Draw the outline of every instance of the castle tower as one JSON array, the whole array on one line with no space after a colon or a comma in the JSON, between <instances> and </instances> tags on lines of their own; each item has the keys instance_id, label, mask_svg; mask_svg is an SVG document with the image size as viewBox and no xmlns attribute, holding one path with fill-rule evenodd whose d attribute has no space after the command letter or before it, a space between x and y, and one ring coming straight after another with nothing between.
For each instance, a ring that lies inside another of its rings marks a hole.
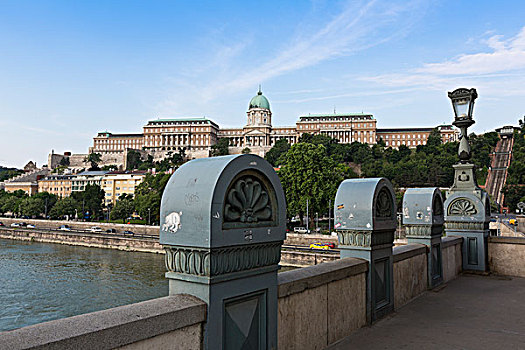
<instances>
[{"instance_id":1,"label":"castle tower","mask_svg":"<svg viewBox=\"0 0 525 350\"><path fill-rule=\"evenodd\" d=\"M258 93L250 101L247 113L247 123L244 129L244 144L257 154L264 154L264 149L270 146L270 137L272 125L271 120L272 115L268 99L263 95L260 86ZM262 147L261 152L257 151L257 150Z\"/></svg>"},{"instance_id":2,"label":"castle tower","mask_svg":"<svg viewBox=\"0 0 525 350\"><path fill-rule=\"evenodd\" d=\"M247 126L266 126L271 127L271 118L272 114L270 109L270 105L268 100L262 93L262 92L259 86L259 90L256 96L251 99L249 104L249 108L247 112Z\"/></svg>"}]
</instances>

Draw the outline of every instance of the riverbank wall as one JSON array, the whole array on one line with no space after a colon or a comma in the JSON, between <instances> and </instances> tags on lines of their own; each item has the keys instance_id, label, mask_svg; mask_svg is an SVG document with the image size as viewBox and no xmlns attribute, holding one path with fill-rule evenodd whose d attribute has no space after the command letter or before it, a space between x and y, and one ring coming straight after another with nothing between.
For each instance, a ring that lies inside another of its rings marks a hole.
<instances>
[{"instance_id":1,"label":"riverbank wall","mask_svg":"<svg viewBox=\"0 0 525 350\"><path fill-rule=\"evenodd\" d=\"M103 230L112 229L116 229L119 233L128 230L138 234L147 235L153 235L158 236L160 230L159 226L154 226L134 224L122 224L114 223L92 222L57 220L28 219L4 217L0 217L0 222L4 222L5 226L10 226L10 224L24 222L27 224L32 224L39 228L52 229L56 229L62 225L69 225L74 230L81 230L86 231L93 227L99 227Z\"/></svg>"},{"instance_id":2,"label":"riverbank wall","mask_svg":"<svg viewBox=\"0 0 525 350\"><path fill-rule=\"evenodd\" d=\"M71 245L100 248L113 249L141 252L156 253L164 253L163 248L156 239L148 239L133 237L127 237L104 234L88 233L82 232L82 233L63 231L43 231L36 229L4 228L0 230L0 238L39 242Z\"/></svg>"}]
</instances>

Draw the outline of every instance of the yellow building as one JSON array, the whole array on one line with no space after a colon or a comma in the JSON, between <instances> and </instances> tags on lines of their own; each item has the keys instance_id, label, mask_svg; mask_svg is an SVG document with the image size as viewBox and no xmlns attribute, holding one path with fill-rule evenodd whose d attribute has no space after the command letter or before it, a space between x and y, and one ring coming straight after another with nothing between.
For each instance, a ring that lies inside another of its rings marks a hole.
<instances>
[{"instance_id":1,"label":"yellow building","mask_svg":"<svg viewBox=\"0 0 525 350\"><path fill-rule=\"evenodd\" d=\"M62 199L71 195L72 187L72 179L75 175L49 175L42 179L38 180L38 192L47 192L55 195Z\"/></svg>"},{"instance_id":2,"label":"yellow building","mask_svg":"<svg viewBox=\"0 0 525 350\"><path fill-rule=\"evenodd\" d=\"M138 171L136 172L108 172L102 179L101 186L105 193L104 205L115 205L121 195L126 194L134 195L135 189L144 179L146 171Z\"/></svg>"},{"instance_id":3,"label":"yellow building","mask_svg":"<svg viewBox=\"0 0 525 350\"><path fill-rule=\"evenodd\" d=\"M37 193L38 191L38 186L36 182L21 182L16 181L18 182L6 182L5 184L4 191L12 193L18 190L22 190L23 191L28 195L30 196Z\"/></svg>"}]
</instances>

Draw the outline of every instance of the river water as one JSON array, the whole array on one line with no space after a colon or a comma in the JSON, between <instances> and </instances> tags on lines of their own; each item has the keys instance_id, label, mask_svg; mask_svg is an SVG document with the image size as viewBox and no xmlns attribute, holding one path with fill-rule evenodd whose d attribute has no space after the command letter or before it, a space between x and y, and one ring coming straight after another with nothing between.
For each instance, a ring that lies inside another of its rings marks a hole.
<instances>
[{"instance_id":1,"label":"river water","mask_svg":"<svg viewBox=\"0 0 525 350\"><path fill-rule=\"evenodd\" d=\"M164 276L165 271L163 255L147 253L127 252L114 250L0 239L0 331L8 330L47 321L82 314L160 297L168 295L168 283Z\"/></svg>"}]
</instances>

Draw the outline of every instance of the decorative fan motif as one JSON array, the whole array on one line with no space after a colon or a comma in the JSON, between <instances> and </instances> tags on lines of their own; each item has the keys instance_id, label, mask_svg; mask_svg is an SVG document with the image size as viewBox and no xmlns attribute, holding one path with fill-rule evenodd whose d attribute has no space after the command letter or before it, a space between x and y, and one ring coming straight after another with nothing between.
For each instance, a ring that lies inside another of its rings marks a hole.
<instances>
[{"instance_id":1,"label":"decorative fan motif","mask_svg":"<svg viewBox=\"0 0 525 350\"><path fill-rule=\"evenodd\" d=\"M270 220L272 216L272 210L268 193L263 188L260 182L251 176L246 176L236 181L228 193L224 210L224 217L225 221L230 222L255 223L259 221L263 221Z\"/></svg>"},{"instance_id":2,"label":"decorative fan motif","mask_svg":"<svg viewBox=\"0 0 525 350\"><path fill-rule=\"evenodd\" d=\"M377 197L376 204L376 217L389 218L393 216L393 203L392 196L386 188L382 188L379 193Z\"/></svg>"},{"instance_id":3,"label":"decorative fan motif","mask_svg":"<svg viewBox=\"0 0 525 350\"><path fill-rule=\"evenodd\" d=\"M448 210L448 215L467 216L469 216L477 214L477 210L474 204L469 200L465 198L460 198L455 200L449 205Z\"/></svg>"}]
</instances>

